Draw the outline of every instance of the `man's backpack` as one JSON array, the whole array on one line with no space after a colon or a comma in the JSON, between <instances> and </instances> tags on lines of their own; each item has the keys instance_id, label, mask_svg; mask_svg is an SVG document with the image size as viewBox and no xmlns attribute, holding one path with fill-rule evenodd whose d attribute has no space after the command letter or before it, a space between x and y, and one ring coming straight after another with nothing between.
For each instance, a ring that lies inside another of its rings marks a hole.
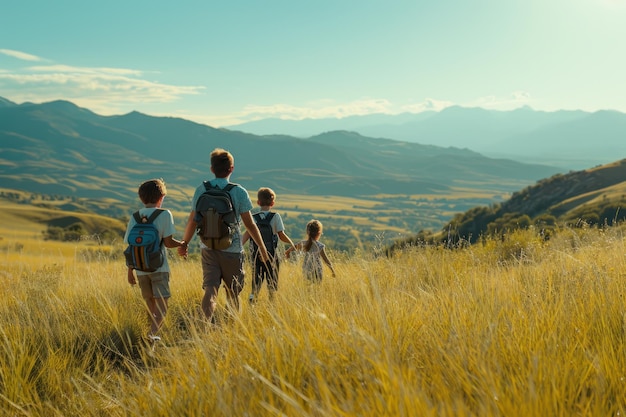
<instances>
[{"instance_id":1,"label":"man's backpack","mask_svg":"<svg viewBox=\"0 0 626 417\"><path fill-rule=\"evenodd\" d=\"M202 242L210 249L223 250L231 246L233 236L238 226L237 218L230 192L230 190L237 185L233 183L228 183L224 190L212 185L208 181L204 181L205 192L199 196L195 207L196 213L194 220L196 221L197 233Z\"/></svg>"},{"instance_id":2,"label":"man's backpack","mask_svg":"<svg viewBox=\"0 0 626 417\"><path fill-rule=\"evenodd\" d=\"M268 253L272 257L273 257L278 244L278 235L274 233L272 228L271 221L275 214L274 212L269 212L265 214L265 218L261 217L260 213L253 214L253 217L256 223ZM255 244L255 242L251 238L252 246L252 253L255 258L259 247Z\"/></svg>"},{"instance_id":3,"label":"man's backpack","mask_svg":"<svg viewBox=\"0 0 626 417\"><path fill-rule=\"evenodd\" d=\"M140 271L149 272L153 272L163 265L164 257L161 247L161 241L158 230L153 223L157 216L165 210L157 209L148 217L144 216L140 216L139 211L132 213L136 223L129 232L127 241L128 246L124 252L127 266Z\"/></svg>"}]
</instances>

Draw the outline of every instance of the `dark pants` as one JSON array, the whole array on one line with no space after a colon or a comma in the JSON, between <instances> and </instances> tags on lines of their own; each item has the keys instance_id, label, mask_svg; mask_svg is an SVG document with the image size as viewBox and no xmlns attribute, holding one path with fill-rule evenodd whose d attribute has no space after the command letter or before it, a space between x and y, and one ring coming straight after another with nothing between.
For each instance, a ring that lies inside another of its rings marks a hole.
<instances>
[{"instance_id":1,"label":"dark pants","mask_svg":"<svg viewBox=\"0 0 626 417\"><path fill-rule=\"evenodd\" d=\"M267 281L268 290L271 296L278 288L279 261L277 257L271 257L271 260L267 263L262 262L259 258L255 260L254 271L252 285L252 293L256 296L260 291L263 281Z\"/></svg>"}]
</instances>

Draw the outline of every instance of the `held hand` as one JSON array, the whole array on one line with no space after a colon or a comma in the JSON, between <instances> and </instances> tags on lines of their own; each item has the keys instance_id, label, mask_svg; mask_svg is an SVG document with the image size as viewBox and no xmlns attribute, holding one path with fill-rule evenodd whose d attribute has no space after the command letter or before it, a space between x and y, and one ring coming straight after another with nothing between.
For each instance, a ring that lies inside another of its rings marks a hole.
<instances>
[{"instance_id":1,"label":"held hand","mask_svg":"<svg viewBox=\"0 0 626 417\"><path fill-rule=\"evenodd\" d=\"M289 259L291 255L291 251L292 252L296 250L297 250L295 246L292 246L285 251L285 255L286 259Z\"/></svg>"},{"instance_id":2,"label":"held hand","mask_svg":"<svg viewBox=\"0 0 626 417\"><path fill-rule=\"evenodd\" d=\"M186 242L185 241L182 245L177 248L178 255L186 259L188 254L188 243Z\"/></svg>"}]
</instances>

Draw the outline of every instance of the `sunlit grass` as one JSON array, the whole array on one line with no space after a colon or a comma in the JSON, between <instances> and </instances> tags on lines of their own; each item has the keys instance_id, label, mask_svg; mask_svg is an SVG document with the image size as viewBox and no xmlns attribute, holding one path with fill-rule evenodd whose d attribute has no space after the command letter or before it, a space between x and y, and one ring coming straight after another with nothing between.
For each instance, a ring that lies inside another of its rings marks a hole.
<instances>
[{"instance_id":1,"label":"sunlit grass","mask_svg":"<svg viewBox=\"0 0 626 417\"><path fill-rule=\"evenodd\" d=\"M257 305L248 306L249 274L239 315L227 314L222 291L215 327L206 323L200 314L201 271L198 259L172 259L172 298L161 343L153 349L142 340L148 328L139 289L128 286L121 257L115 259L115 248L96 249L83 243L56 243L33 240L0 241L0 287L4 296L0 309L0 415L49 416L209 416L281 416L464 416L623 415L626 410L625 244L620 227L605 230L564 230L546 242L531 231L519 231L501 240L489 240L466 249L410 248L387 259L360 253L351 256L331 252L337 271L336 279L327 274L320 286L305 283L296 262L282 262L278 298L270 304L265 288Z\"/></svg>"}]
</instances>

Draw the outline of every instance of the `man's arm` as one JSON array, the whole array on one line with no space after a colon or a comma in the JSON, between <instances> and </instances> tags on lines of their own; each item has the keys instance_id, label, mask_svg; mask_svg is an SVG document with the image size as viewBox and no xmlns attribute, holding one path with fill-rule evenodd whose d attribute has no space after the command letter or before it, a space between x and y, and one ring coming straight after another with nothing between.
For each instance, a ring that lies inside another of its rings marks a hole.
<instances>
[{"instance_id":1,"label":"man's arm","mask_svg":"<svg viewBox=\"0 0 626 417\"><path fill-rule=\"evenodd\" d=\"M178 255L186 257L188 252L188 244L193 237L196 227L196 223L194 219L195 214L195 210L191 210L187 221L183 235L183 244L178 247Z\"/></svg>"},{"instance_id":2,"label":"man's arm","mask_svg":"<svg viewBox=\"0 0 626 417\"><path fill-rule=\"evenodd\" d=\"M240 215L246 229L250 236L257 245L259 249L261 256L262 262L269 262L269 256L261 235L259 229L254 221L251 213L248 210Z\"/></svg>"}]
</instances>

